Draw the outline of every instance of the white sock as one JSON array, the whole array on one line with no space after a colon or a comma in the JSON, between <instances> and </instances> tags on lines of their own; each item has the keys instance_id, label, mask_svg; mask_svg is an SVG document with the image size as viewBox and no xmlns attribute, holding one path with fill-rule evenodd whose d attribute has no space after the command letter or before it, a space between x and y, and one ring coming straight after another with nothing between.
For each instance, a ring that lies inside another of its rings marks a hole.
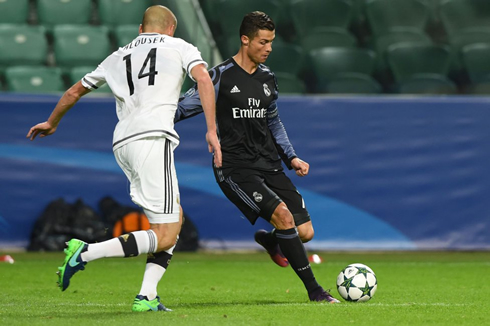
<instances>
[{"instance_id":1,"label":"white sock","mask_svg":"<svg viewBox=\"0 0 490 326\"><path fill-rule=\"evenodd\" d=\"M81 254L82 261L89 262L100 258L113 257L125 257L125 253L119 237L99 243L89 244L87 250ZM139 231L131 232L136 242L138 250L138 254L153 252L157 249L157 238L155 233L151 230Z\"/></svg>"},{"instance_id":2,"label":"white sock","mask_svg":"<svg viewBox=\"0 0 490 326\"><path fill-rule=\"evenodd\" d=\"M139 294L145 296L150 300L156 299L157 294L157 287L159 282L163 276L167 269L160 265L155 263L150 262L146 264L145 272L141 288ZM175 246L165 251L171 257L172 257Z\"/></svg>"}]
</instances>

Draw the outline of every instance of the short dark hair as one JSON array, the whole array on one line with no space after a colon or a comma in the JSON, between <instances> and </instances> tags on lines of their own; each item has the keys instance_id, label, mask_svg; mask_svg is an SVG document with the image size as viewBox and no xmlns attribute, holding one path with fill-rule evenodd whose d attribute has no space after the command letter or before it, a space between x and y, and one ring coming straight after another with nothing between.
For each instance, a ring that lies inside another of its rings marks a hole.
<instances>
[{"instance_id":1,"label":"short dark hair","mask_svg":"<svg viewBox=\"0 0 490 326\"><path fill-rule=\"evenodd\" d=\"M272 19L272 18L263 12L259 11L255 11L245 15L243 19L239 30L240 36L245 35L251 39L252 39L257 35L259 30L264 30L275 31L275 24Z\"/></svg>"}]
</instances>

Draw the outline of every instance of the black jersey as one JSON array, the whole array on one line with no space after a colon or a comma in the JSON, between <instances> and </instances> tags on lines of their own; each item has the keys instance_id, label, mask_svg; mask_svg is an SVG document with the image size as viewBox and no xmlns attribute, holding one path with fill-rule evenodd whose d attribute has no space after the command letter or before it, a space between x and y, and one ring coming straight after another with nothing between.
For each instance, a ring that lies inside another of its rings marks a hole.
<instances>
[{"instance_id":1,"label":"black jersey","mask_svg":"<svg viewBox=\"0 0 490 326\"><path fill-rule=\"evenodd\" d=\"M266 66L261 64L254 73L250 74L241 68L231 57L209 71L212 80L215 88L218 136L221 144L223 169L239 167L273 171L282 169L281 158L290 168L290 162L296 155L287 135L279 116L277 107L278 89L275 76ZM176 122L203 112L196 84L180 99L175 120Z\"/></svg>"}]
</instances>

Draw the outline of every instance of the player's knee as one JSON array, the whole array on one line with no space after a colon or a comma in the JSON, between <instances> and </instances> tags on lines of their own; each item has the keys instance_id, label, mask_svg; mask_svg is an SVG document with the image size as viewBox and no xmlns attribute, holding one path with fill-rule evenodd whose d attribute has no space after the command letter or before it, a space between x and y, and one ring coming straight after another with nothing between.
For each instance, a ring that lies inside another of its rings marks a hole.
<instances>
[{"instance_id":1,"label":"player's knee","mask_svg":"<svg viewBox=\"0 0 490 326\"><path fill-rule=\"evenodd\" d=\"M283 230L290 229L294 227L295 227L294 219L292 215L285 205L285 204L281 203L276 209L273 214L271 218L271 223L276 229Z\"/></svg>"},{"instance_id":2,"label":"player's knee","mask_svg":"<svg viewBox=\"0 0 490 326\"><path fill-rule=\"evenodd\" d=\"M300 237L303 243L304 243L308 242L312 240L314 236L314 232L313 228L309 228L303 229L298 228L299 234Z\"/></svg>"},{"instance_id":3,"label":"player's knee","mask_svg":"<svg viewBox=\"0 0 490 326\"><path fill-rule=\"evenodd\" d=\"M158 240L157 252L164 251L165 251L171 248L175 245L177 241L177 237L173 237L166 235L168 236L159 237Z\"/></svg>"}]
</instances>

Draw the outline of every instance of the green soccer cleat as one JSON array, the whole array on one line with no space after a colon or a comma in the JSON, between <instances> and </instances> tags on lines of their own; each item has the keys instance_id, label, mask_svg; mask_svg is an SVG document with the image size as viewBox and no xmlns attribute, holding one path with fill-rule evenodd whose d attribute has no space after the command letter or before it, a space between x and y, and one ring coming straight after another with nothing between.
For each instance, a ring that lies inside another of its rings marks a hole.
<instances>
[{"instance_id":1,"label":"green soccer cleat","mask_svg":"<svg viewBox=\"0 0 490 326\"><path fill-rule=\"evenodd\" d=\"M160 301L160 297L158 295L155 299L151 300L147 300L149 299L145 296L141 295L137 295L133 302L132 311L137 312L158 311L173 311L170 309L165 307Z\"/></svg>"},{"instance_id":2,"label":"green soccer cleat","mask_svg":"<svg viewBox=\"0 0 490 326\"><path fill-rule=\"evenodd\" d=\"M66 255L62 266L58 268L58 285L63 292L69 287L71 277L77 272L85 269L86 262L83 262L81 258L81 253L87 250L88 244L80 240L76 239L72 239L67 243L67 247L64 251Z\"/></svg>"}]
</instances>

